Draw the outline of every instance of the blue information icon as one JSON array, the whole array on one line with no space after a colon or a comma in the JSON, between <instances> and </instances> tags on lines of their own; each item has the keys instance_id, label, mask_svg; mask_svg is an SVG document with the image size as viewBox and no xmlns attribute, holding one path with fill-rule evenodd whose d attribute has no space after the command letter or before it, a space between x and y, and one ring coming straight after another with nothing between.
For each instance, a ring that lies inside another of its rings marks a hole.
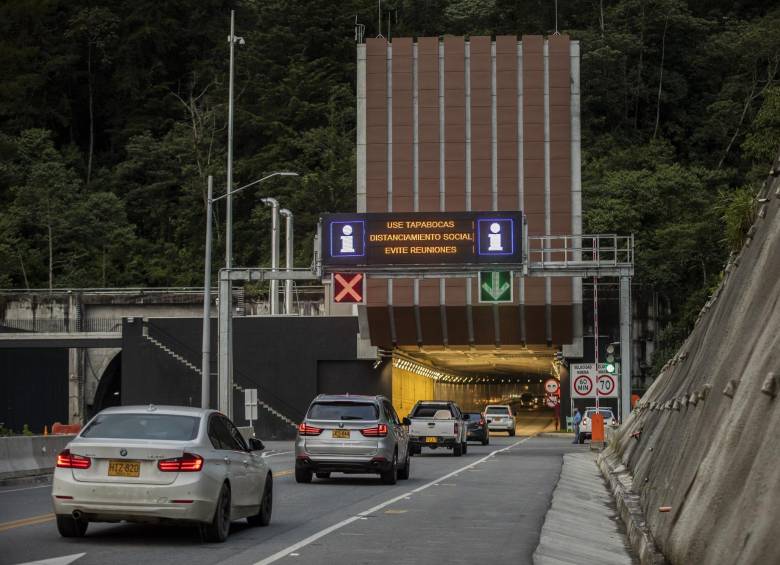
<instances>
[{"instance_id":1,"label":"blue information icon","mask_svg":"<svg viewBox=\"0 0 780 565\"><path fill-rule=\"evenodd\" d=\"M481 218L477 220L477 250L479 255L484 256L496 256L513 255L515 251L514 231L514 220L510 218Z\"/></svg>"},{"instance_id":2,"label":"blue information icon","mask_svg":"<svg viewBox=\"0 0 780 565\"><path fill-rule=\"evenodd\" d=\"M363 220L355 220L353 221L334 221L330 223L330 253L331 257L361 257L365 255L365 225Z\"/></svg>"}]
</instances>

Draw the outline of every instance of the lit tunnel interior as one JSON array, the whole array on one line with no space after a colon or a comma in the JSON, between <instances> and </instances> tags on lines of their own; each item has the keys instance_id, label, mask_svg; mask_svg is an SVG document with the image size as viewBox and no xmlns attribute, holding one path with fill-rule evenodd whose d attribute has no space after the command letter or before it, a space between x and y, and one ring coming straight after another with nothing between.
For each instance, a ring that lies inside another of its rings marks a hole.
<instances>
[{"instance_id":1,"label":"lit tunnel interior","mask_svg":"<svg viewBox=\"0 0 780 565\"><path fill-rule=\"evenodd\" d=\"M509 404L518 421L518 434L539 431L554 423L554 411L546 406L544 382L551 378L559 378L559 368L555 361L556 348L544 346L534 347L451 347L434 349L410 347L396 349L393 353L392 385L393 389L393 404L400 415L407 415L418 400L453 400L465 411L482 412L487 404Z\"/></svg>"}]
</instances>

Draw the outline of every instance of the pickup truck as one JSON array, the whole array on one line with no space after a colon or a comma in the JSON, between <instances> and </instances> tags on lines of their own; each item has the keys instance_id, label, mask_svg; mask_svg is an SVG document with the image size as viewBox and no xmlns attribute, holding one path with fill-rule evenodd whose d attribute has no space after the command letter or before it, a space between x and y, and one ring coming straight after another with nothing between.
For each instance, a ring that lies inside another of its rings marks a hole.
<instances>
[{"instance_id":1,"label":"pickup truck","mask_svg":"<svg viewBox=\"0 0 780 565\"><path fill-rule=\"evenodd\" d=\"M418 401L413 408L409 415L410 424L409 431L409 450L411 455L419 455L423 446L434 449L441 447L452 450L455 457L460 456L467 453L467 426L460 408L453 401Z\"/></svg>"}]
</instances>

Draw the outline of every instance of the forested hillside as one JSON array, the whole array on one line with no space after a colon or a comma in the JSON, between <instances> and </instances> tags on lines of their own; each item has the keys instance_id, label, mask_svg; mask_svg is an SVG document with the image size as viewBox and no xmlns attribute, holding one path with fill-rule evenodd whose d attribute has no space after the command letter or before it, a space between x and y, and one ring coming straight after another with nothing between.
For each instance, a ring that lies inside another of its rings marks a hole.
<instances>
[{"instance_id":1,"label":"forested hillside","mask_svg":"<svg viewBox=\"0 0 780 565\"><path fill-rule=\"evenodd\" d=\"M224 191L229 11L236 8L237 34L245 38L236 55L235 183L244 184L278 168L299 171L300 179L276 179L236 199L235 264L263 265L268 259L268 213L258 198L271 194L296 213L298 265L308 265L316 219L321 212L354 210L354 129L355 19L365 25L368 37L378 34L375 0L197 0L5 0L0 13L0 287L199 285L202 270L206 176L215 175L217 192ZM718 280L724 260L751 221L753 192L780 147L780 7L773 0L558 0L558 30L582 41L583 174L587 231L637 234L638 284L661 293L673 310L675 323L662 340L670 346L683 334L706 294ZM383 35L500 34L549 34L556 31L553 0L386 0L383 4ZM216 233L221 233L223 210L218 209Z\"/></svg>"}]
</instances>

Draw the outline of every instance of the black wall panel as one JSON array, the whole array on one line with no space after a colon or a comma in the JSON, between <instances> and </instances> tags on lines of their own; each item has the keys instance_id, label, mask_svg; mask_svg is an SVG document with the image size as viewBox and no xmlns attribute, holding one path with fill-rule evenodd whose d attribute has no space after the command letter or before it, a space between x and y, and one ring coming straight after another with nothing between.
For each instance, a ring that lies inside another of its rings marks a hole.
<instances>
[{"instance_id":1,"label":"black wall panel","mask_svg":"<svg viewBox=\"0 0 780 565\"><path fill-rule=\"evenodd\" d=\"M20 432L26 423L34 433L42 433L44 426L50 427L55 422L68 423L68 351L64 349L0 349L0 422L7 428Z\"/></svg>"},{"instance_id":2,"label":"black wall panel","mask_svg":"<svg viewBox=\"0 0 780 565\"><path fill-rule=\"evenodd\" d=\"M311 399L319 393L319 373L324 372L324 382L335 383L342 377L348 387L361 387L365 393L390 395L389 376L383 376L382 369L372 370L373 362L356 361L357 317L241 317L234 319L234 381L243 388L257 388L259 398L295 422L301 421ZM125 321L123 332L122 377L122 404L148 404L200 405L200 375L144 337L141 320L137 318L132 323ZM148 334L198 368L201 364L201 319L161 318L148 320ZM260 422L255 426L259 436L264 438L291 437L295 430L261 408L259 412ZM212 320L212 353L211 406L217 406L217 335L216 320ZM236 391L234 395L234 419L238 425L245 425L243 392Z\"/></svg>"}]
</instances>

